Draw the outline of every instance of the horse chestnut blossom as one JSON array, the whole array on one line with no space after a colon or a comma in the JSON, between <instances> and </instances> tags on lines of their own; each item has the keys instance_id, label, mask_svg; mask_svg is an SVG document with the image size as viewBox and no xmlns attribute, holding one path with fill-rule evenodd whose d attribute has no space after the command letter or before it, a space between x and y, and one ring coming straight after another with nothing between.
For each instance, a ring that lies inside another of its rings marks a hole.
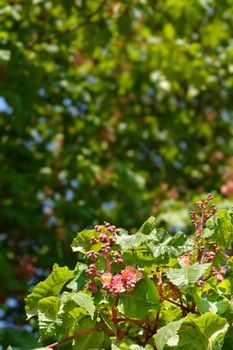
<instances>
[{"instance_id":1,"label":"horse chestnut blossom","mask_svg":"<svg viewBox=\"0 0 233 350\"><path fill-rule=\"evenodd\" d=\"M110 292L111 293L115 294L119 294L126 291L132 291L136 284L142 277L142 273L139 271L133 266L128 266L123 270L122 270L120 274L117 274L114 276L109 272L102 274L101 279L103 288Z\"/></svg>"},{"instance_id":2,"label":"horse chestnut blossom","mask_svg":"<svg viewBox=\"0 0 233 350\"><path fill-rule=\"evenodd\" d=\"M190 255L187 253L179 257L179 262L182 267L189 266L192 264L190 260Z\"/></svg>"},{"instance_id":3,"label":"horse chestnut blossom","mask_svg":"<svg viewBox=\"0 0 233 350\"><path fill-rule=\"evenodd\" d=\"M142 277L142 273L133 266L127 266L117 274L113 275L111 269L113 263L116 262L120 266L124 264L124 261L122 257L122 252L118 250L116 252L113 246L118 242L116 237L120 230L113 225L105 221L104 226L96 225L95 230L99 235L91 237L89 241L90 245L98 243L102 243L98 252L91 250L87 251L86 255L88 259L93 260L97 260L96 265L91 263L89 267L86 271L86 273L90 279L89 283L86 284L87 289L96 293L97 289L95 278L101 278L102 288L111 293L116 295L124 292L133 290L136 284ZM104 258L106 263L106 272L101 274L98 270L98 259L101 255Z\"/></svg>"},{"instance_id":4,"label":"horse chestnut blossom","mask_svg":"<svg viewBox=\"0 0 233 350\"><path fill-rule=\"evenodd\" d=\"M111 292L115 294L118 294L124 292L125 290L123 278L121 274L117 274L113 277L111 287L110 293Z\"/></svg>"},{"instance_id":5,"label":"horse chestnut blossom","mask_svg":"<svg viewBox=\"0 0 233 350\"><path fill-rule=\"evenodd\" d=\"M125 287L127 291L129 291L133 289L138 281L142 278L142 273L139 271L133 266L128 266L123 270L121 272L122 277L123 275L123 279L125 283Z\"/></svg>"},{"instance_id":6,"label":"horse chestnut blossom","mask_svg":"<svg viewBox=\"0 0 233 350\"><path fill-rule=\"evenodd\" d=\"M101 279L103 288L107 290L109 290L111 287L112 278L112 274L109 272L102 274Z\"/></svg>"}]
</instances>

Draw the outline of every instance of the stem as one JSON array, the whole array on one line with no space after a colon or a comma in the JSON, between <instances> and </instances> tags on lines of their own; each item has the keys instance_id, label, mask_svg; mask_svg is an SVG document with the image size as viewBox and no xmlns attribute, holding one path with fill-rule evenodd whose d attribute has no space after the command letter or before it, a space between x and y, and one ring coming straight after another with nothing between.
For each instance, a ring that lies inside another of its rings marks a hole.
<instances>
[{"instance_id":1,"label":"stem","mask_svg":"<svg viewBox=\"0 0 233 350\"><path fill-rule=\"evenodd\" d=\"M69 341L77 338L78 337L82 336L96 330L98 330L105 327L106 326L105 323L101 323L99 326L96 326L91 328L75 334L62 340L46 346L48 347L46 348L51 348L59 345Z\"/></svg>"},{"instance_id":2,"label":"stem","mask_svg":"<svg viewBox=\"0 0 233 350\"><path fill-rule=\"evenodd\" d=\"M107 272L111 273L111 265L110 256L108 253L105 257L107 268Z\"/></svg>"},{"instance_id":3,"label":"stem","mask_svg":"<svg viewBox=\"0 0 233 350\"><path fill-rule=\"evenodd\" d=\"M142 320L134 319L136 320L126 317L124 318L117 318L117 321L120 322L125 321L134 323L140 325L146 324L151 325L153 325L157 322L155 321L150 321Z\"/></svg>"},{"instance_id":4,"label":"stem","mask_svg":"<svg viewBox=\"0 0 233 350\"><path fill-rule=\"evenodd\" d=\"M183 303L180 304L172 300L165 297L163 297L161 301L161 303L164 299L165 300L179 307L183 310L189 311L188 307L184 306Z\"/></svg>"},{"instance_id":5,"label":"stem","mask_svg":"<svg viewBox=\"0 0 233 350\"><path fill-rule=\"evenodd\" d=\"M157 331L157 330L159 322L160 311L157 311L156 316L155 323L154 321L154 326L152 332L154 335Z\"/></svg>"},{"instance_id":6,"label":"stem","mask_svg":"<svg viewBox=\"0 0 233 350\"><path fill-rule=\"evenodd\" d=\"M191 306L191 312L194 313L195 313L196 304L193 300Z\"/></svg>"}]
</instances>

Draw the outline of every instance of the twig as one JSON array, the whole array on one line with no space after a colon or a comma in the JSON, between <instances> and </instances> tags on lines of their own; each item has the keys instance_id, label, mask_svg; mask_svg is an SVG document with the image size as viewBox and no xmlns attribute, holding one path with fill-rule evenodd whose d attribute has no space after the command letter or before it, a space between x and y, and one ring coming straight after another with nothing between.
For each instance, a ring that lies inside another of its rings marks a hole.
<instances>
[{"instance_id":1,"label":"twig","mask_svg":"<svg viewBox=\"0 0 233 350\"><path fill-rule=\"evenodd\" d=\"M105 327L106 326L105 323L102 323L98 326L96 326L81 332L75 334L62 340L46 346L48 347L46 348L51 348L59 345L71 340L76 339L76 338L84 335L96 330L98 330Z\"/></svg>"},{"instance_id":2,"label":"twig","mask_svg":"<svg viewBox=\"0 0 233 350\"><path fill-rule=\"evenodd\" d=\"M67 29L63 31L57 32L48 36L47 37L36 40L30 43L26 46L29 50L30 49L37 44L49 42L53 39L58 38L65 35L72 33L78 30L84 26L88 24L94 24L98 23L95 21L91 21L92 18L101 11L105 4L106 4L107 0L105 0L101 2L97 9L90 14L83 22L76 24Z\"/></svg>"}]
</instances>

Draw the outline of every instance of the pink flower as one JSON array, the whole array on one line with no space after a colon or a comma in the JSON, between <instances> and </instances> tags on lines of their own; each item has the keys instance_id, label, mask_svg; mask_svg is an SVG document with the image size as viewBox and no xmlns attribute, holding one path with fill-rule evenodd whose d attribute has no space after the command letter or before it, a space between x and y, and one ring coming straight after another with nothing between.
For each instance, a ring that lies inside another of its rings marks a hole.
<instances>
[{"instance_id":1,"label":"pink flower","mask_svg":"<svg viewBox=\"0 0 233 350\"><path fill-rule=\"evenodd\" d=\"M103 288L108 290L109 289L111 288L112 274L109 272L102 274L102 284Z\"/></svg>"},{"instance_id":2,"label":"pink flower","mask_svg":"<svg viewBox=\"0 0 233 350\"><path fill-rule=\"evenodd\" d=\"M139 271L133 266L128 266L123 270L122 269L121 274L125 280L132 280L136 282L140 280L142 277L142 273Z\"/></svg>"},{"instance_id":3,"label":"pink flower","mask_svg":"<svg viewBox=\"0 0 233 350\"><path fill-rule=\"evenodd\" d=\"M119 294L117 293L121 293L125 291L125 289L122 275L120 274L116 274L113 278L111 287L112 287L113 292Z\"/></svg>"},{"instance_id":4,"label":"pink flower","mask_svg":"<svg viewBox=\"0 0 233 350\"><path fill-rule=\"evenodd\" d=\"M125 289L128 291L132 290L135 286L137 281L139 281L142 277L142 273L139 271L133 266L128 266L123 270L122 269L121 274L123 278L125 285Z\"/></svg>"},{"instance_id":5,"label":"pink flower","mask_svg":"<svg viewBox=\"0 0 233 350\"><path fill-rule=\"evenodd\" d=\"M179 261L182 266L189 266L193 263L190 262L189 255L183 255L179 257Z\"/></svg>"}]
</instances>

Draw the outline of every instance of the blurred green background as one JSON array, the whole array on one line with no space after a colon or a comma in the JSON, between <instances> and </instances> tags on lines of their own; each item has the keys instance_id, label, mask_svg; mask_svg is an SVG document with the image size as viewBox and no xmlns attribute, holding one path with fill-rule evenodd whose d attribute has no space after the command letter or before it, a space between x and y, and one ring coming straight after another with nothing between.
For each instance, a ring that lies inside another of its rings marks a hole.
<instances>
[{"instance_id":1,"label":"blurred green background","mask_svg":"<svg viewBox=\"0 0 233 350\"><path fill-rule=\"evenodd\" d=\"M33 285L46 277L54 262L74 267L76 257L71 253L70 244L75 233L79 230L107 220L116 225L134 231L152 214L172 230L188 229L188 212L195 200L208 192L213 192L217 206L231 207L233 198L233 0L38 0L0 0L0 189L1 193L0 216L0 345L0 349L6 349L10 339L13 346L24 349L33 348L37 344L31 335L33 324L26 326L23 299Z\"/></svg>"}]
</instances>

